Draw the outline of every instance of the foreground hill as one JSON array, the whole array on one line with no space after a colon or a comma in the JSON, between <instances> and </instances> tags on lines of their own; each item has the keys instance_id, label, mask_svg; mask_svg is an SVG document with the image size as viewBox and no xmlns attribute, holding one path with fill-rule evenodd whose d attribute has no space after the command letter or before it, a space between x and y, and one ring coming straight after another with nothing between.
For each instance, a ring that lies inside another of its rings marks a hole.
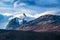
<instances>
[{"instance_id":1,"label":"foreground hill","mask_svg":"<svg viewBox=\"0 0 60 40\"><path fill-rule=\"evenodd\" d=\"M27 30L40 31L60 31L60 16L56 15L44 15L36 19L29 22L28 22L22 26L21 26L15 29L18 30L26 30L27 32Z\"/></svg>"},{"instance_id":2,"label":"foreground hill","mask_svg":"<svg viewBox=\"0 0 60 40\"><path fill-rule=\"evenodd\" d=\"M25 31L13 30L0 30L0 40L60 40L60 32L39 32L29 31Z\"/></svg>"}]
</instances>

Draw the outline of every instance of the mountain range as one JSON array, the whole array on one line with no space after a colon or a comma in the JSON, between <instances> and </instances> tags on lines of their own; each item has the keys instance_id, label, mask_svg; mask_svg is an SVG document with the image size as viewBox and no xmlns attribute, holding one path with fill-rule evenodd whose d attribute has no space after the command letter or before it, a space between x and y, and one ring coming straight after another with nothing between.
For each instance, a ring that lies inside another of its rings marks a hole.
<instances>
[{"instance_id":1,"label":"mountain range","mask_svg":"<svg viewBox=\"0 0 60 40\"><path fill-rule=\"evenodd\" d=\"M40 32L40 31L59 31L60 30L60 16L59 15L50 15L50 14L44 15L39 17L40 17L34 20L27 22L24 24L23 25L17 26L16 25L18 25L18 24L13 24L14 26L12 26L13 28L15 26L17 27L14 30L24 30L24 31L37 31L37 32ZM10 25L9 23L8 25ZM11 23L11 22L10 23ZM7 27L8 27L8 26ZM9 29L9 28L8 28ZM13 30L13 29L12 29Z\"/></svg>"}]
</instances>

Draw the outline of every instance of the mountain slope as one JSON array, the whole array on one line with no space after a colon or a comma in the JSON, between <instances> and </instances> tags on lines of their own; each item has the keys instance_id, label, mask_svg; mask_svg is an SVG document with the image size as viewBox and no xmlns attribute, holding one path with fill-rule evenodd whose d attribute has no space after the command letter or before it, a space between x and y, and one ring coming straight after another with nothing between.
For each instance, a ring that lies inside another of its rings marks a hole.
<instances>
[{"instance_id":1,"label":"mountain slope","mask_svg":"<svg viewBox=\"0 0 60 40\"><path fill-rule=\"evenodd\" d=\"M60 28L60 16L56 15L44 15L34 20L27 23L21 27L16 28L16 30L28 30L41 31L54 31L52 30L57 31L58 30L59 32Z\"/></svg>"}]
</instances>

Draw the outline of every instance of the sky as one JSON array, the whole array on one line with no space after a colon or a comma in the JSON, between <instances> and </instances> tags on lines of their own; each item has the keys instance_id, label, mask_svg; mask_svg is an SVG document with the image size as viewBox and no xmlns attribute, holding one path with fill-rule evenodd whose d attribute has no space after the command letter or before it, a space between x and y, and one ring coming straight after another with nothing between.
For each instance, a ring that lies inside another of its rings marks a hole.
<instances>
[{"instance_id":1,"label":"sky","mask_svg":"<svg viewBox=\"0 0 60 40\"><path fill-rule=\"evenodd\" d=\"M24 16L22 14L25 13L27 17L31 18L31 19L29 19L29 21L36 19L36 18L40 17L41 15L45 15L45 14L56 14L56 15L60 15L60 0L0 0L0 18L2 21L0 21L0 24L1 24L0 29L5 29L6 28L6 26L10 20L14 18L14 17L20 17L21 18L21 15L22 17ZM2 18L2 17L4 17ZM17 16L18 15L18 16ZM27 18L26 19L27 19ZM4 19L4 20L3 19ZM27 21L28 21L28 20Z\"/></svg>"}]
</instances>

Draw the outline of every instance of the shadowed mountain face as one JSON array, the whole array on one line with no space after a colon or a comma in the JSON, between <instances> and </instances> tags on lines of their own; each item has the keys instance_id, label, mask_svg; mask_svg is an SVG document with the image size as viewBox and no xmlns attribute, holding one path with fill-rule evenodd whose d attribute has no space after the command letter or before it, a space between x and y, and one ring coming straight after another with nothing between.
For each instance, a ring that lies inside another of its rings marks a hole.
<instances>
[{"instance_id":1,"label":"shadowed mountain face","mask_svg":"<svg viewBox=\"0 0 60 40\"><path fill-rule=\"evenodd\" d=\"M21 27L16 28L16 30L28 30L41 31L55 31L60 30L60 16L56 15L44 15L40 17L27 23Z\"/></svg>"},{"instance_id":2,"label":"shadowed mountain face","mask_svg":"<svg viewBox=\"0 0 60 40\"><path fill-rule=\"evenodd\" d=\"M21 26L26 23L26 20L20 20L20 19L16 17L16 18L11 19L6 28L6 29L11 30L13 30L19 27L20 26ZM19 23L19 21L20 21L20 22Z\"/></svg>"},{"instance_id":3,"label":"shadowed mountain face","mask_svg":"<svg viewBox=\"0 0 60 40\"><path fill-rule=\"evenodd\" d=\"M8 31L10 29L14 29L18 27L19 26L20 26L18 19L19 18L15 18L13 19L8 23L7 27Z\"/></svg>"}]
</instances>

